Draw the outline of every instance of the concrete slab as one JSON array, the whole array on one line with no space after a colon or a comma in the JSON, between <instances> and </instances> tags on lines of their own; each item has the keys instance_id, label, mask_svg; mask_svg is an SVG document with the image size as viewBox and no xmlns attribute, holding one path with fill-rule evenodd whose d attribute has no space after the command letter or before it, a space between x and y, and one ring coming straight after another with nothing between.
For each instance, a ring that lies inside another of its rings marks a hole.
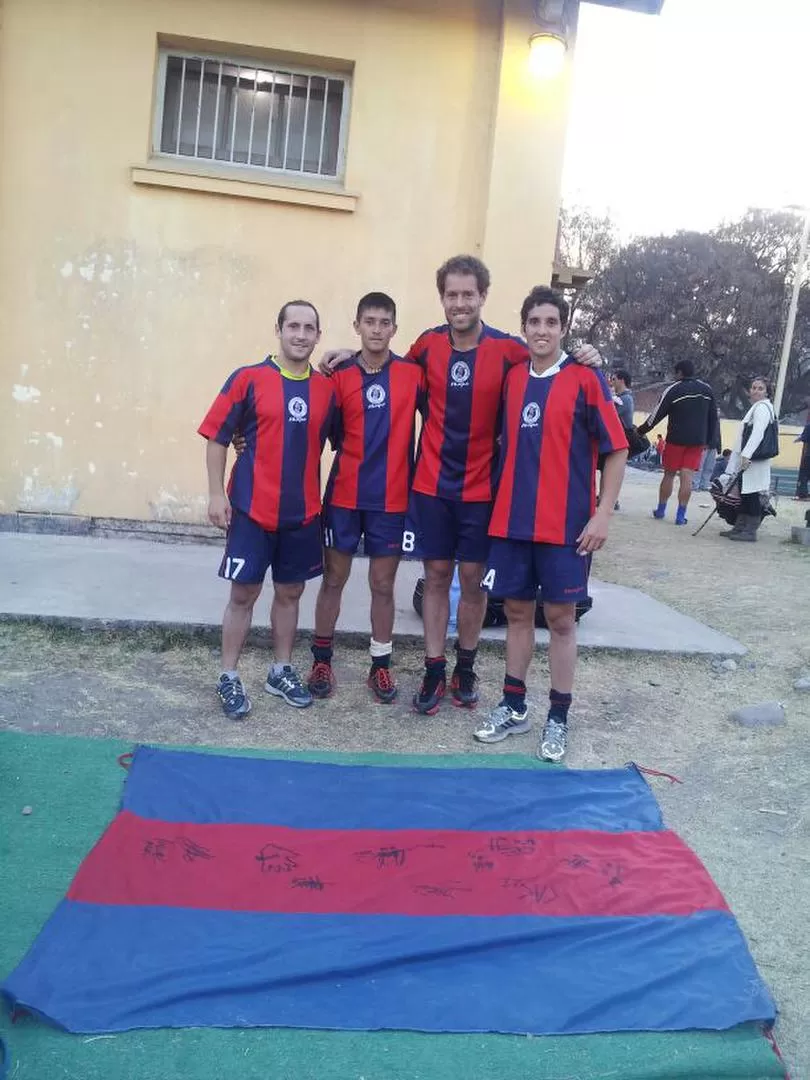
<instances>
[{"instance_id":1,"label":"concrete slab","mask_svg":"<svg viewBox=\"0 0 810 1080\"><path fill-rule=\"evenodd\" d=\"M216 576L221 552L211 545L169 545L137 540L114 540L89 537L0 533L0 618L23 617L88 625L152 626L209 629L219 627L228 585ZM593 609L580 623L578 641L583 648L632 650L686 654L741 655L747 651L742 644L657 601L638 590L592 580ZM339 630L366 638L369 632L365 560L357 559L346 591ZM396 635L400 638L422 638L422 625L410 602L421 565L406 561L398 574ZM312 630L318 582L309 582L301 605L301 630ZM484 638L493 642L505 639L504 628L484 630ZM548 642L547 631L537 630L538 644ZM256 621L261 625L268 617L262 612Z\"/></svg>"}]
</instances>

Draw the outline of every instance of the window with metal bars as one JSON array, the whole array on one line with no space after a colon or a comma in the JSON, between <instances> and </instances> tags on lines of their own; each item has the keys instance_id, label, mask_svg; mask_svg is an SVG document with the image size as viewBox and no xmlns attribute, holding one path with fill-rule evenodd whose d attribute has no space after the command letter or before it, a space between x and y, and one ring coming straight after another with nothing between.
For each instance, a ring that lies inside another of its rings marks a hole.
<instances>
[{"instance_id":1,"label":"window with metal bars","mask_svg":"<svg viewBox=\"0 0 810 1080\"><path fill-rule=\"evenodd\" d=\"M154 147L158 154L245 166L282 174L330 179L342 178L349 83L348 76L283 67L273 68L226 59L168 51L161 54L159 115Z\"/></svg>"}]
</instances>

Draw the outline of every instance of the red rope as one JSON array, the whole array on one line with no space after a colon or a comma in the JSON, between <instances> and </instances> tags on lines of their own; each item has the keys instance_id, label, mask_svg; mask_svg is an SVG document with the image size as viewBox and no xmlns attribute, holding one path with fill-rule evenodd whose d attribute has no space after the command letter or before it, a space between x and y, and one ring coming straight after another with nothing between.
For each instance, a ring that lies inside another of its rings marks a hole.
<instances>
[{"instance_id":1,"label":"red rope","mask_svg":"<svg viewBox=\"0 0 810 1080\"><path fill-rule=\"evenodd\" d=\"M648 775L662 777L668 779L672 783L683 784L683 781L672 774L665 772L645 767L637 764L636 766L640 772Z\"/></svg>"},{"instance_id":2,"label":"red rope","mask_svg":"<svg viewBox=\"0 0 810 1080\"><path fill-rule=\"evenodd\" d=\"M783 1056L778 1045L772 1030L768 1030L764 1033L771 1044L772 1048L783 1068L785 1072L785 1080L791 1080L790 1074Z\"/></svg>"},{"instance_id":3,"label":"red rope","mask_svg":"<svg viewBox=\"0 0 810 1080\"><path fill-rule=\"evenodd\" d=\"M134 755L133 752L128 752L118 756L117 761L120 766L125 769L129 769Z\"/></svg>"}]
</instances>

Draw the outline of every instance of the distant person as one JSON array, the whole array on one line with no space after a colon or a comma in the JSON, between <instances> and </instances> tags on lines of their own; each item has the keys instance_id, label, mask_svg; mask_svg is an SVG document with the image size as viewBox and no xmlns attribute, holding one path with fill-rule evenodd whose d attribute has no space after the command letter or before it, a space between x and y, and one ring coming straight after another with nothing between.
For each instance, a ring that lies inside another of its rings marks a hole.
<instances>
[{"instance_id":1,"label":"distant person","mask_svg":"<svg viewBox=\"0 0 810 1080\"><path fill-rule=\"evenodd\" d=\"M712 481L716 479L726 471L729 459L732 451L729 449L724 449L721 455L717 457L712 473L711 479Z\"/></svg>"},{"instance_id":2,"label":"distant person","mask_svg":"<svg viewBox=\"0 0 810 1080\"><path fill-rule=\"evenodd\" d=\"M771 477L770 458L757 458L756 454L767 435L768 429L775 418L774 408L770 400L770 388L765 377L754 377L748 390L751 407L742 419L734 450L730 455L723 478L729 478L723 486L728 493L733 477L740 474L740 478L734 486L739 488L741 496L740 508L733 528L720 534L730 540L735 541L756 542L757 533L764 516L763 494L767 497L770 491Z\"/></svg>"},{"instance_id":3,"label":"distant person","mask_svg":"<svg viewBox=\"0 0 810 1080\"><path fill-rule=\"evenodd\" d=\"M632 379L628 370L623 368L616 368L608 378L613 394L613 399L622 423L625 428L632 428L634 421L634 399L631 391Z\"/></svg>"},{"instance_id":4,"label":"distant person","mask_svg":"<svg viewBox=\"0 0 810 1080\"><path fill-rule=\"evenodd\" d=\"M719 425L717 405L711 388L706 382L695 377L693 364L688 359L676 362L674 369L676 381L663 394L656 408L638 429L639 435L644 435L664 419L668 418L666 443L662 456L664 475L660 484L658 505L653 511L653 518L664 520L668 501L673 491L675 476L679 477L678 505L675 522L679 527L687 524L686 512L692 489L693 475L700 465L703 448L717 445Z\"/></svg>"},{"instance_id":5,"label":"distant person","mask_svg":"<svg viewBox=\"0 0 810 1080\"><path fill-rule=\"evenodd\" d=\"M703 451L699 467L696 471L693 483L693 491L708 491L715 472L715 467L721 448L721 438L720 427L718 423L716 442L714 446L707 446Z\"/></svg>"},{"instance_id":6,"label":"distant person","mask_svg":"<svg viewBox=\"0 0 810 1080\"><path fill-rule=\"evenodd\" d=\"M810 497L808 493L808 486L810 482L810 398L805 401L809 408L807 416L807 422L797 440L803 444L796 489L795 499L801 501L807 501Z\"/></svg>"},{"instance_id":7,"label":"distant person","mask_svg":"<svg viewBox=\"0 0 810 1080\"><path fill-rule=\"evenodd\" d=\"M666 443L663 435L659 434L656 441L655 448L660 460L662 461Z\"/></svg>"}]
</instances>

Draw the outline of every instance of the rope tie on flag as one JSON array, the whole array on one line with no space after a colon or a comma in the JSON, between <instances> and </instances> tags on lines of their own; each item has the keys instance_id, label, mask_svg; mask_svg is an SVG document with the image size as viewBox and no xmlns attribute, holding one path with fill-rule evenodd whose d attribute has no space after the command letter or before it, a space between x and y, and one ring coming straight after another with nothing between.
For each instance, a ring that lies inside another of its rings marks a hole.
<instances>
[{"instance_id":1,"label":"rope tie on flag","mask_svg":"<svg viewBox=\"0 0 810 1080\"><path fill-rule=\"evenodd\" d=\"M636 763L631 763L642 773L647 775L660 777L668 779L672 783L684 784L682 780L670 773L646 767Z\"/></svg>"},{"instance_id":2,"label":"rope tie on flag","mask_svg":"<svg viewBox=\"0 0 810 1080\"><path fill-rule=\"evenodd\" d=\"M126 770L130 768L134 755L132 751L130 751L118 756L117 761L122 768Z\"/></svg>"},{"instance_id":3,"label":"rope tie on flag","mask_svg":"<svg viewBox=\"0 0 810 1080\"><path fill-rule=\"evenodd\" d=\"M785 1080L792 1080L786 1063L771 1028L770 1028L765 1031L766 1037L771 1044L773 1050L785 1071Z\"/></svg>"}]
</instances>

